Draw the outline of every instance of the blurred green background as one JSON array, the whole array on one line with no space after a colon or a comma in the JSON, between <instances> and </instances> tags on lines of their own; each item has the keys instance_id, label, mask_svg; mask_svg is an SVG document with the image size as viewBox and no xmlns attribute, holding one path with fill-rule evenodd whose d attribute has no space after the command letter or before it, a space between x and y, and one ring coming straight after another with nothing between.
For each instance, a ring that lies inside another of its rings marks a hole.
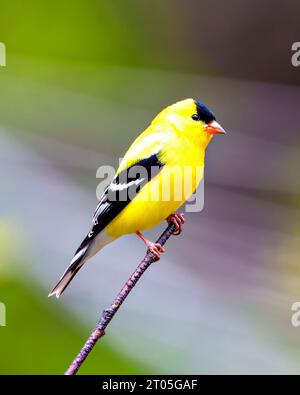
<instances>
[{"instance_id":1,"label":"blurred green background","mask_svg":"<svg viewBox=\"0 0 300 395\"><path fill-rule=\"evenodd\" d=\"M0 327L0 373L43 374L62 373L77 353L98 319L100 312L109 304L144 252L143 244L130 235L108 247L84 269L61 300L48 299L47 294L62 273L88 228L96 202L97 168L104 163L116 165L130 143L163 107L184 98L196 97L211 107L228 133L226 138L215 139L209 148L207 156L204 212L188 215L185 233L177 240L170 240L167 253L159 265L152 268L132 294L80 372L93 374L158 373L300 373L300 329L291 325L291 305L300 298L299 241L300 222L299 131L300 70L291 65L291 44L300 40L299 17L300 5L288 0L283 8L277 1L198 1L194 0L136 1L34 1L0 0L0 39L7 47L7 67L0 67L0 180L1 196L0 239L0 301L6 305L7 327ZM154 238L161 229L154 229L149 235Z\"/></svg>"}]
</instances>

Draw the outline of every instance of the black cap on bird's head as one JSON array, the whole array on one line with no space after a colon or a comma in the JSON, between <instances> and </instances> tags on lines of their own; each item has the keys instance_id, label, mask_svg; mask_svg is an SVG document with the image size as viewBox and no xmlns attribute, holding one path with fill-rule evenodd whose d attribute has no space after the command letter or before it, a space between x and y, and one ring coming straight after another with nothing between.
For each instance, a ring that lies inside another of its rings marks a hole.
<instances>
[{"instance_id":1,"label":"black cap on bird's head","mask_svg":"<svg viewBox=\"0 0 300 395\"><path fill-rule=\"evenodd\" d=\"M194 101L196 105L197 112L197 116L198 116L200 121L204 122L207 126L206 131L211 134L226 134L225 130L219 124L216 120L215 114L205 105L199 101L198 100L194 100Z\"/></svg>"},{"instance_id":2,"label":"black cap on bird's head","mask_svg":"<svg viewBox=\"0 0 300 395\"><path fill-rule=\"evenodd\" d=\"M215 114L206 106L202 103L197 100L195 100L196 107L197 109L197 113L200 119L201 120L207 124L215 120L216 120Z\"/></svg>"}]
</instances>

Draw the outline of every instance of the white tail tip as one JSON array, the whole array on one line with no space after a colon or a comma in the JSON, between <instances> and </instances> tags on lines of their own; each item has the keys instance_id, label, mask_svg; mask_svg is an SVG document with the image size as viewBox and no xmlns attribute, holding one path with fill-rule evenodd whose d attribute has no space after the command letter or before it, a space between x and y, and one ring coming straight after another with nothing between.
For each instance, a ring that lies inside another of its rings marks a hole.
<instances>
[{"instance_id":1,"label":"white tail tip","mask_svg":"<svg viewBox=\"0 0 300 395\"><path fill-rule=\"evenodd\" d=\"M54 296L58 299L60 296L60 292L58 291L53 291L55 292L51 292L48 296L49 299L51 297Z\"/></svg>"}]
</instances>

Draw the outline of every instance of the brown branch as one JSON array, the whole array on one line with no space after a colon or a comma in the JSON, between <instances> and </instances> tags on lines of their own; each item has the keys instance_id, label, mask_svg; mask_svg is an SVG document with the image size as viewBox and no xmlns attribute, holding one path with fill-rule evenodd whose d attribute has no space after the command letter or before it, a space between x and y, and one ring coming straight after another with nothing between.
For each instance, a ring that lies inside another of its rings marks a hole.
<instances>
[{"instance_id":1,"label":"brown branch","mask_svg":"<svg viewBox=\"0 0 300 395\"><path fill-rule=\"evenodd\" d=\"M119 309L121 305L134 287L145 271L149 268L151 264L157 260L156 256L151 252L147 252L144 258L137 267L127 282L126 282L110 307L104 310L100 319L96 327L75 359L65 373L65 375L75 375L95 345L97 341L105 335L105 329ZM174 224L170 224L165 230L156 242L163 246L176 229Z\"/></svg>"}]
</instances>

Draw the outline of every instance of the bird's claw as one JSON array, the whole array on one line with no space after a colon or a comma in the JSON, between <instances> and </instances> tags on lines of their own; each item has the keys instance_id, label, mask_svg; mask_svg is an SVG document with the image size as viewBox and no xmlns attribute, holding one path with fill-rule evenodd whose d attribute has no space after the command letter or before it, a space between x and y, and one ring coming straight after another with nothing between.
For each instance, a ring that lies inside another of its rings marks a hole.
<instances>
[{"instance_id":1,"label":"bird's claw","mask_svg":"<svg viewBox=\"0 0 300 395\"><path fill-rule=\"evenodd\" d=\"M176 213L172 214L167 218L168 225L169 224L174 224L175 226L175 231L172 233L175 235L179 235L181 234L183 225L185 221L184 214Z\"/></svg>"},{"instance_id":2,"label":"bird's claw","mask_svg":"<svg viewBox=\"0 0 300 395\"><path fill-rule=\"evenodd\" d=\"M160 258L160 253L164 253L165 252L165 248L159 243L154 243L150 241L142 235L140 231L137 230L136 232L137 236L143 240L146 245L149 252L153 253L156 258L156 260L159 260Z\"/></svg>"},{"instance_id":3,"label":"bird's claw","mask_svg":"<svg viewBox=\"0 0 300 395\"><path fill-rule=\"evenodd\" d=\"M160 254L165 252L165 248L160 244L158 243L154 243L150 241L147 242L148 251L153 253L158 261L160 258Z\"/></svg>"}]
</instances>

